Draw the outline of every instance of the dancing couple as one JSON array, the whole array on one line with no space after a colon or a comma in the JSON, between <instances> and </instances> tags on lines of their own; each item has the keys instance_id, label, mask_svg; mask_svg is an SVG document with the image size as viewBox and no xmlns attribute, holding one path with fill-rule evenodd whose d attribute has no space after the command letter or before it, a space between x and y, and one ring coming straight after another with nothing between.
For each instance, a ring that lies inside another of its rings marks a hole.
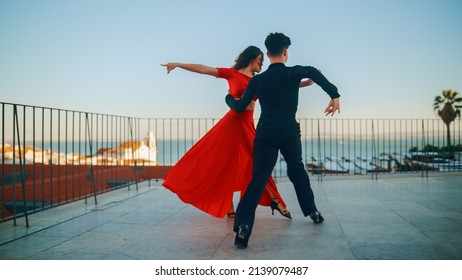
<instances>
[{"instance_id":1,"label":"dancing couple","mask_svg":"<svg viewBox=\"0 0 462 280\"><path fill-rule=\"evenodd\" d=\"M235 244L238 248L246 248L251 234L255 217L255 211L258 204L269 206L290 219L290 214L271 176L272 171L276 163L278 152L282 154L287 164L289 178L294 186L303 215L308 216L316 223L322 223L324 219L316 207L308 176L301 159L300 127L295 118L298 104L298 88L316 83L332 98L325 111L326 115L334 115L340 108L338 90L317 69L309 66L301 66L287 67L288 49L291 43L290 38L281 33L272 33L266 38L265 43L270 64L269 69L259 75L253 75L261 70L264 55L257 47L249 47L239 56L233 68L212 68L204 65L171 63L163 64L169 72L176 67L199 73L228 79L229 93L226 97L226 102L231 109L219 122L182 157L166 176L163 185L174 192L184 201L214 216L223 217L228 213L234 213L232 199L234 191L241 191L241 199L237 208L233 229L236 233ZM253 120L253 108L258 97L261 108L261 116L255 131ZM244 55L249 48L259 55L244 59ZM240 60L248 62L239 65Z\"/></svg>"}]
</instances>

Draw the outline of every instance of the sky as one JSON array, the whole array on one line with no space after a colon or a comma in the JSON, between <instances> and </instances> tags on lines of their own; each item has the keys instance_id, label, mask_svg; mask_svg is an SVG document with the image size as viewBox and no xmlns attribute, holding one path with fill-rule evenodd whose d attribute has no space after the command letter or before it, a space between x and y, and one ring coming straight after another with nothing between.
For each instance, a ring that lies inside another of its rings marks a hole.
<instances>
[{"instance_id":1,"label":"sky","mask_svg":"<svg viewBox=\"0 0 462 280\"><path fill-rule=\"evenodd\" d=\"M462 92L462 0L322 0L255 1L177 0L81 0L77 1L63 0L0 0L0 102L4 102L116 115L146 118L220 118L229 110L223 99L229 90L225 80L176 69L168 75L160 63L173 62L198 63L216 67L231 67L238 54L247 46L254 45L264 50L264 40L269 33L282 32L291 38L288 65L309 65L318 68L338 88L341 95L341 112L333 118L436 118L432 105L434 98L447 88ZM330 98L316 85L300 89L298 118L325 118L323 112ZM269 65L265 58L263 70ZM258 104L255 115L259 114Z\"/></svg>"}]
</instances>

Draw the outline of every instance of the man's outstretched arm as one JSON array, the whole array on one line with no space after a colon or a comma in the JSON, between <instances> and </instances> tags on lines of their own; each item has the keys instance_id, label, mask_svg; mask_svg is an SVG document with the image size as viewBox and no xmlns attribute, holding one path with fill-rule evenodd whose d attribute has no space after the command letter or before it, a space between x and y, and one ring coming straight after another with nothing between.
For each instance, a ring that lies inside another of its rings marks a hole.
<instances>
[{"instance_id":1,"label":"man's outstretched arm","mask_svg":"<svg viewBox=\"0 0 462 280\"><path fill-rule=\"evenodd\" d=\"M340 103L338 90L336 86L329 82L325 76L317 69L313 67L309 66L308 67L298 68L299 69L303 69L304 72L303 75L311 79L323 89L331 98L329 103L324 112L326 116L333 116L336 112L340 113Z\"/></svg>"},{"instance_id":2,"label":"man's outstretched arm","mask_svg":"<svg viewBox=\"0 0 462 280\"><path fill-rule=\"evenodd\" d=\"M326 77L317 69L311 66L307 66L305 67L297 68L297 71L300 70L304 72L298 72L302 77L309 78L322 88L331 98L332 99L339 98L340 96L337 87L328 81Z\"/></svg>"}]
</instances>

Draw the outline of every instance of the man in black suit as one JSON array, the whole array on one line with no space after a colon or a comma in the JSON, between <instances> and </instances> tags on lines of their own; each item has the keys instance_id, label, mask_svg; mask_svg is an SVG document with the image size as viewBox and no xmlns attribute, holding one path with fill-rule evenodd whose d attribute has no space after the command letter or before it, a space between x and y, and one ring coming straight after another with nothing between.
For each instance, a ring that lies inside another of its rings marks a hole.
<instances>
[{"instance_id":1,"label":"man in black suit","mask_svg":"<svg viewBox=\"0 0 462 280\"><path fill-rule=\"evenodd\" d=\"M336 111L340 112L339 94L337 88L326 79L316 68L309 66L296 66L290 67L284 66L288 58L288 48L291 43L290 38L281 33L271 33L266 37L265 44L270 62L269 68L261 74L254 77L249 83L245 92L240 100L236 100L230 95L226 95L226 103L237 112L242 112L256 95L260 101L261 115L256 130L256 136L254 142L254 147L252 179L237 208L234 227L236 233L235 244L238 248L246 248L252 231L255 217L255 211L264 189L277 160L279 150L287 163L288 176L294 186L301 209L305 216L309 216L316 223L322 223L324 219L316 207L314 200L314 196L307 173L302 162L301 151L300 127L295 117L298 104L298 93L300 81L305 78L309 78L321 87L331 98L328 106L325 110L326 115L333 115Z\"/></svg>"}]
</instances>

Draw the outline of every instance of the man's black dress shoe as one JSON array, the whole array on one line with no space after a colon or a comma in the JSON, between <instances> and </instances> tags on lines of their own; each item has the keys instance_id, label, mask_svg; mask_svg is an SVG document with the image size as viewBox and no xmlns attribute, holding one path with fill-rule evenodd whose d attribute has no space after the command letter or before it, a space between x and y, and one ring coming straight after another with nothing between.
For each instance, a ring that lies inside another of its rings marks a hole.
<instances>
[{"instance_id":1,"label":"man's black dress shoe","mask_svg":"<svg viewBox=\"0 0 462 280\"><path fill-rule=\"evenodd\" d=\"M247 248L249 236L250 234L249 226L247 225L240 225L238 228L238 230L235 239L235 243L234 243L237 248L243 249Z\"/></svg>"},{"instance_id":2,"label":"man's black dress shoe","mask_svg":"<svg viewBox=\"0 0 462 280\"><path fill-rule=\"evenodd\" d=\"M309 215L311 219L312 219L315 224L323 223L324 219L321 214L317 211L313 213L312 213Z\"/></svg>"}]
</instances>

